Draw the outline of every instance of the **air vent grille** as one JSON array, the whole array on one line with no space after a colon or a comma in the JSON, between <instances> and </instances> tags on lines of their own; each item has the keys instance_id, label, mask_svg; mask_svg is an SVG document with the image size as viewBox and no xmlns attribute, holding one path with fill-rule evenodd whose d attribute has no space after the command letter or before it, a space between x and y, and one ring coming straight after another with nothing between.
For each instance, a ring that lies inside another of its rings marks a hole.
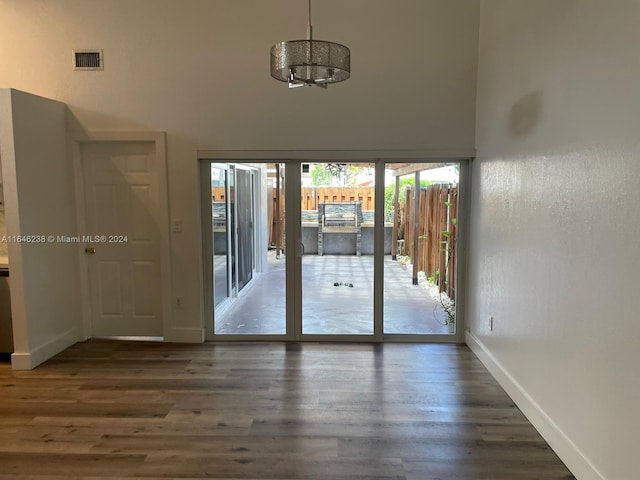
<instances>
[{"instance_id":1,"label":"air vent grille","mask_svg":"<svg viewBox=\"0 0 640 480\"><path fill-rule=\"evenodd\" d=\"M73 50L74 70L103 70L103 59L102 50Z\"/></svg>"}]
</instances>

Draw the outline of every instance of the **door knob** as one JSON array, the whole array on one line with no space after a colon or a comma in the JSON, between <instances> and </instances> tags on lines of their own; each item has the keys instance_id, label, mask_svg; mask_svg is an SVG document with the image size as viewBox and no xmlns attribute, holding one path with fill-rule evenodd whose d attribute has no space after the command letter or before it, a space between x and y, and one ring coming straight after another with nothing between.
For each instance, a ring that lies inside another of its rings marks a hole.
<instances>
[{"instance_id":1,"label":"door knob","mask_svg":"<svg viewBox=\"0 0 640 480\"><path fill-rule=\"evenodd\" d=\"M89 247L85 248L85 253L88 255L94 255L96 253L96 249L93 247Z\"/></svg>"}]
</instances>

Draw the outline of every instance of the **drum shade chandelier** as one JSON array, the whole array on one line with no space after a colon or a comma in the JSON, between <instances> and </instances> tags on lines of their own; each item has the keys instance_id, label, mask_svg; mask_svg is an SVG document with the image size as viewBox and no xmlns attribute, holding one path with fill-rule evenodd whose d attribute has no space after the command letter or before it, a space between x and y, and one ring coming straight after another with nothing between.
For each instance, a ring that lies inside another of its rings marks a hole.
<instances>
[{"instance_id":1,"label":"drum shade chandelier","mask_svg":"<svg viewBox=\"0 0 640 480\"><path fill-rule=\"evenodd\" d=\"M344 81L350 77L350 50L345 46L337 43L313 39L312 35L311 14L311 0L308 0L308 16L307 39L280 42L271 47L271 76L277 80L288 83L290 89L302 86L318 86L326 89L328 84Z\"/></svg>"}]
</instances>

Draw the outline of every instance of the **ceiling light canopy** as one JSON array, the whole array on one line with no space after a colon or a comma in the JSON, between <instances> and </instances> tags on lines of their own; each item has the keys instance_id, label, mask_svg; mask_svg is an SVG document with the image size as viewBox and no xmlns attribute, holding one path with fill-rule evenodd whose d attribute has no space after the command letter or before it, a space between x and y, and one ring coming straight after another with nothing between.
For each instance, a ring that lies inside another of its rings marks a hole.
<instances>
[{"instance_id":1,"label":"ceiling light canopy","mask_svg":"<svg viewBox=\"0 0 640 480\"><path fill-rule=\"evenodd\" d=\"M271 47L271 76L279 81L288 82L290 88L305 86L318 86L326 89L328 84L342 81L350 78L350 50L345 46L337 43L313 39L311 21L311 0L308 1L308 16L307 39L280 42Z\"/></svg>"}]
</instances>

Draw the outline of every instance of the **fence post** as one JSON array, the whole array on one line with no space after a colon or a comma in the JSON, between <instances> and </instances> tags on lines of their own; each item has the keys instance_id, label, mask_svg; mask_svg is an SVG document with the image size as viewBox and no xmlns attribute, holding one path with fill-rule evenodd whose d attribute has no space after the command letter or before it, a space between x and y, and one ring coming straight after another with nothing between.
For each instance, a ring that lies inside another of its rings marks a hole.
<instances>
[{"instance_id":1,"label":"fence post","mask_svg":"<svg viewBox=\"0 0 640 480\"><path fill-rule=\"evenodd\" d=\"M392 260L397 260L397 252L398 234L399 212L399 196L400 180L400 176L396 176L395 179L394 207L393 221L392 236L392 241L391 248Z\"/></svg>"},{"instance_id":2,"label":"fence post","mask_svg":"<svg viewBox=\"0 0 640 480\"><path fill-rule=\"evenodd\" d=\"M420 171L415 171L415 196L413 208L413 222L414 226L413 235L413 250L412 254L413 258L413 264L412 281L413 285L418 285L418 258L419 222L420 190Z\"/></svg>"}]
</instances>

